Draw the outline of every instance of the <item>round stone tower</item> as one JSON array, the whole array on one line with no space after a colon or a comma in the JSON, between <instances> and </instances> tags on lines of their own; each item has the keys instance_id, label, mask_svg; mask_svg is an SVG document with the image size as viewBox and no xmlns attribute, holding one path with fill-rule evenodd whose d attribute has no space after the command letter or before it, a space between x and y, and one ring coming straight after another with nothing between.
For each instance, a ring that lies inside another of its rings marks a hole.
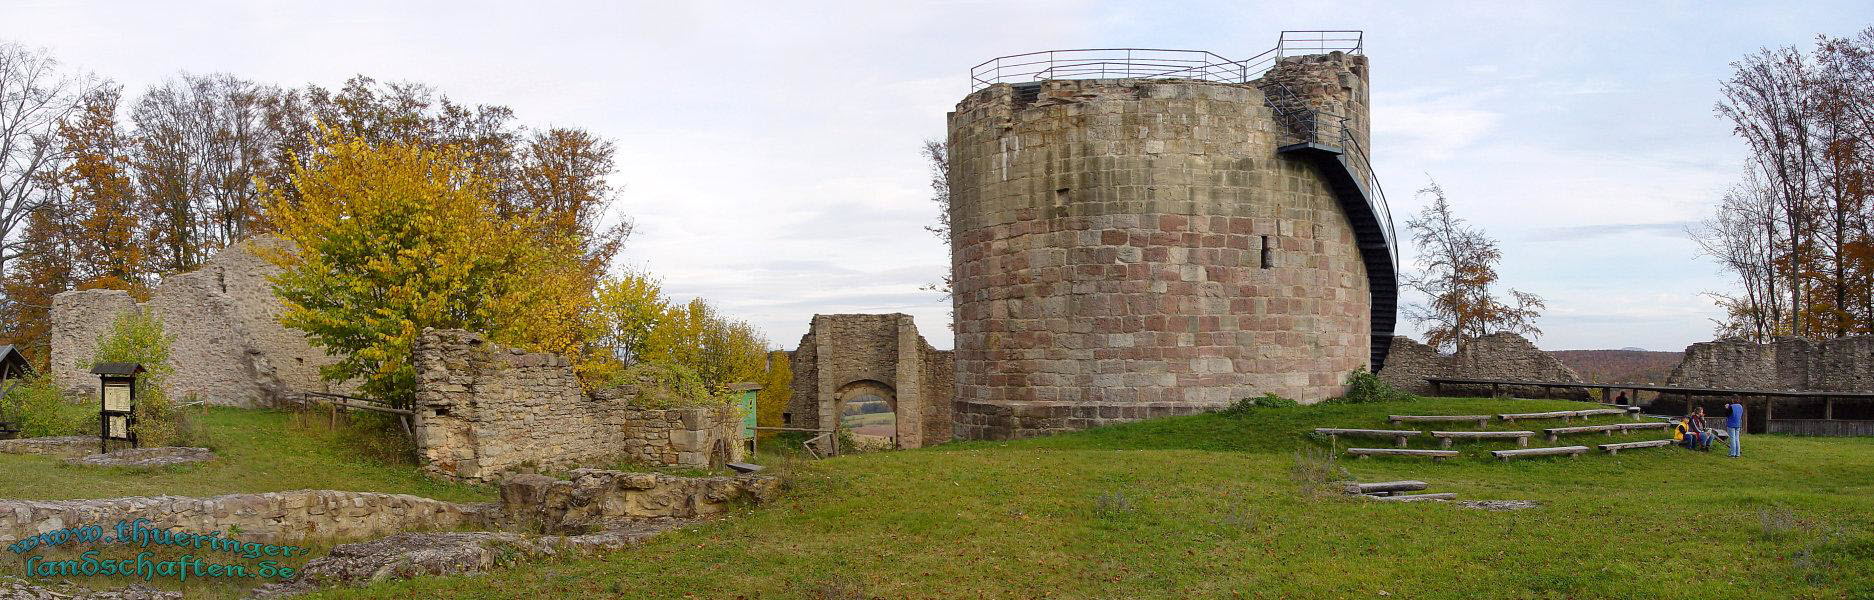
<instances>
[{"instance_id":1,"label":"round stone tower","mask_svg":"<svg viewBox=\"0 0 1874 600\"><path fill-rule=\"evenodd\" d=\"M1394 263L1389 218L1367 166L1367 61L1363 55L1339 52L1283 58L1277 52L1258 79L1246 63L1221 62L1217 67L1164 77L1125 71L1123 78L1055 79L1059 66L1032 81L1011 84L984 76L949 116L950 213L957 372L956 435L966 439L1003 439L1222 407L1235 400L1271 392L1310 403L1340 394L1349 371L1378 367L1392 332Z\"/></svg>"}]
</instances>

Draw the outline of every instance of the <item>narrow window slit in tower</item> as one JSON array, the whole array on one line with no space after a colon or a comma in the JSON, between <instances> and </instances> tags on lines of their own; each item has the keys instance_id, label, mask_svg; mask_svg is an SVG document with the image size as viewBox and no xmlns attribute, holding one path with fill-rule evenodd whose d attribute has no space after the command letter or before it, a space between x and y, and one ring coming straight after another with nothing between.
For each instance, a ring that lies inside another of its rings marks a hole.
<instances>
[{"instance_id":1,"label":"narrow window slit in tower","mask_svg":"<svg viewBox=\"0 0 1874 600\"><path fill-rule=\"evenodd\" d=\"M1264 269L1272 268L1273 265L1274 253L1271 236L1260 236L1261 241L1260 260L1260 267Z\"/></svg>"},{"instance_id":2,"label":"narrow window slit in tower","mask_svg":"<svg viewBox=\"0 0 1874 600\"><path fill-rule=\"evenodd\" d=\"M1054 202L1054 206L1058 208L1065 207L1069 201L1070 188L1060 188L1055 191Z\"/></svg>"}]
</instances>

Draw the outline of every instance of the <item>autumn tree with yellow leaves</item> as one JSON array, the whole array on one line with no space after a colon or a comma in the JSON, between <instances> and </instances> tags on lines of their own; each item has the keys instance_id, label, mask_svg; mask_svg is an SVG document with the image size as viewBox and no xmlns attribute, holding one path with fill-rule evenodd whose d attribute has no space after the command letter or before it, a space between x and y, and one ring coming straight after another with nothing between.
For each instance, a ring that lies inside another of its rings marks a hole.
<instances>
[{"instance_id":1,"label":"autumn tree with yellow leaves","mask_svg":"<svg viewBox=\"0 0 1874 600\"><path fill-rule=\"evenodd\" d=\"M536 212L502 216L494 201L494 183L477 172L466 154L453 146L434 148L394 142L374 143L326 129L309 164L296 167L291 180L295 201L280 189L265 188L269 219L298 251L277 253L270 257L286 270L276 278L276 293L288 305L281 323L306 333L310 340L341 358L322 373L331 380L361 379L364 393L406 406L413 400L415 376L409 355L417 335L426 327L483 330L499 344L576 356L584 346L583 319L594 289L577 236L549 234Z\"/></svg>"}]
</instances>

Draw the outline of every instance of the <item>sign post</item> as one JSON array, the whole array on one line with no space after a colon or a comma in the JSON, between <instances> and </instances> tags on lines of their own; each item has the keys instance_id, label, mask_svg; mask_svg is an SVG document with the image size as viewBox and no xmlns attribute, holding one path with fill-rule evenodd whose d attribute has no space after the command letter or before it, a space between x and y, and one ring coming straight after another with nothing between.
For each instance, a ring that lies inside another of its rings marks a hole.
<instances>
[{"instance_id":1,"label":"sign post","mask_svg":"<svg viewBox=\"0 0 1874 600\"><path fill-rule=\"evenodd\" d=\"M133 449L138 443L135 432L136 377L145 370L139 363L100 363L90 371L100 377L100 453L108 452L108 444L111 440L128 441Z\"/></svg>"}]
</instances>

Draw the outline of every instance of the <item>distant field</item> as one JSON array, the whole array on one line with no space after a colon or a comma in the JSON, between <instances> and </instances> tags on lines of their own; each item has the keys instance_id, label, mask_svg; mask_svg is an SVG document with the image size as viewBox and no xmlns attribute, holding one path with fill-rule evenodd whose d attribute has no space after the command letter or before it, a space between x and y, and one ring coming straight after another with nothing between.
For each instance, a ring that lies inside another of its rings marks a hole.
<instances>
[{"instance_id":1,"label":"distant field","mask_svg":"<svg viewBox=\"0 0 1874 600\"><path fill-rule=\"evenodd\" d=\"M1296 470L1330 451L1312 427L1384 427L1386 414L1462 414L1551 410L1583 406L1562 401L1431 399L1403 403L1260 409L1240 418L1213 414L1168 418L1025 441L953 443L919 450L856 455L814 462L785 462L765 457L790 485L783 500L723 520L659 536L644 545L599 557L539 561L478 577L434 577L322 592L323 598L542 598L553 597L706 598L1370 598L1874 598L1874 439L1747 436L1745 459L1668 447L1569 459L1489 460L1485 452L1511 443L1458 444L1465 456L1441 464L1409 459L1342 460L1331 466L1363 481L1418 479L1465 499L1533 500L1539 508L1498 513L1442 503L1393 504L1308 493ZM1567 443L1590 444L1658 437L1654 434L1563 438Z\"/></svg>"},{"instance_id":2,"label":"distant field","mask_svg":"<svg viewBox=\"0 0 1874 600\"><path fill-rule=\"evenodd\" d=\"M1683 352L1662 352L1631 350L1567 350L1548 352L1590 381L1609 383L1651 383L1664 384L1671 372L1682 360Z\"/></svg>"},{"instance_id":3,"label":"distant field","mask_svg":"<svg viewBox=\"0 0 1874 600\"><path fill-rule=\"evenodd\" d=\"M849 428L858 428L874 426L888 426L895 423L895 413L875 413L871 414L846 416L841 419L842 426Z\"/></svg>"}]
</instances>

